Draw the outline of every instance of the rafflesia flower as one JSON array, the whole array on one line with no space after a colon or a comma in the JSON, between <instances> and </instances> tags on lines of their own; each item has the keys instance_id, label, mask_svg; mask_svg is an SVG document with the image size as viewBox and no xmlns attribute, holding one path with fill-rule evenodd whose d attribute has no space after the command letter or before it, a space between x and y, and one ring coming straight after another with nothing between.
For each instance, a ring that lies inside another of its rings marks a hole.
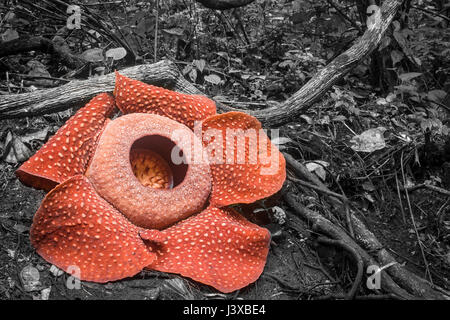
<instances>
[{"instance_id":1,"label":"rafflesia flower","mask_svg":"<svg viewBox=\"0 0 450 320\"><path fill-rule=\"evenodd\" d=\"M280 189L285 179L285 160L261 128L259 121L245 113L235 112L216 114L215 103L207 97L181 94L133 80L116 73L116 84L113 95L103 93L98 95L82 108L33 156L18 169L16 174L24 184L49 191L35 215L30 233L31 243L45 260L83 280L98 282L106 282L133 276L145 268L182 275L211 286L223 292L230 292L241 288L257 280L264 268L270 243L270 232L252 223L228 206L233 204L248 203L268 197ZM111 120L116 111L116 104L123 115Z\"/></svg>"}]
</instances>

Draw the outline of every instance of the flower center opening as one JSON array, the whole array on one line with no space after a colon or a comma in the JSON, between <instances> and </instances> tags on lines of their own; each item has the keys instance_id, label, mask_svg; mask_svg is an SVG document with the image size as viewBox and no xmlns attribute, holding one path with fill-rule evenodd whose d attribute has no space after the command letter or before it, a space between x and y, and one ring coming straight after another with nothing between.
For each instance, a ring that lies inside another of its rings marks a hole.
<instances>
[{"instance_id":1,"label":"flower center opening","mask_svg":"<svg viewBox=\"0 0 450 320\"><path fill-rule=\"evenodd\" d=\"M152 135L141 138L134 142L130 150L130 162L133 173L142 185L157 189L170 189L175 187L183 181L186 175L188 167L184 162L178 165L174 164L171 160L171 155L172 149L177 145L172 141L164 136Z\"/></svg>"}]
</instances>

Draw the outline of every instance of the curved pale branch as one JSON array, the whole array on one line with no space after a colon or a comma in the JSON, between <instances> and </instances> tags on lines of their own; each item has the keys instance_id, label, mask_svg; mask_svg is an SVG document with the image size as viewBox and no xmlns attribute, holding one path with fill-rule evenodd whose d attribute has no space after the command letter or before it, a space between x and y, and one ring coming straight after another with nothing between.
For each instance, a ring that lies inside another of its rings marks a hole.
<instances>
[{"instance_id":1,"label":"curved pale branch","mask_svg":"<svg viewBox=\"0 0 450 320\"><path fill-rule=\"evenodd\" d=\"M47 114L64 110L73 107L78 107L84 104L96 95L103 92L113 92L115 81L115 77L114 72L106 75L86 80L74 80L64 85L55 88L40 90L28 93L16 94L0 96L0 119ZM162 86L186 93L200 93L191 84L181 77L176 67L170 61L162 61L154 64L139 65L121 70L121 74L134 79L148 83Z\"/></svg>"},{"instance_id":2,"label":"curved pale branch","mask_svg":"<svg viewBox=\"0 0 450 320\"><path fill-rule=\"evenodd\" d=\"M267 108L262 110L250 111L249 113L257 118L268 126L280 125L286 123L302 113L310 107L315 102L321 98L327 90L346 74L354 68L378 46L382 38L393 19L403 0L386 0L381 7L381 18L369 29L347 50L336 58L314 76L298 91L288 99L280 106Z\"/></svg>"}]
</instances>

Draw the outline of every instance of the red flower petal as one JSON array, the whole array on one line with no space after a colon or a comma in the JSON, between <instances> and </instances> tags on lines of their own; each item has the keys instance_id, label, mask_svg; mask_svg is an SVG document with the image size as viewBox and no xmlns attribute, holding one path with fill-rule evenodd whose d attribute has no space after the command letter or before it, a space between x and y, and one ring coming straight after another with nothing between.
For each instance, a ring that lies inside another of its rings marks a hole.
<instances>
[{"instance_id":1,"label":"red flower petal","mask_svg":"<svg viewBox=\"0 0 450 320\"><path fill-rule=\"evenodd\" d=\"M30 232L31 242L41 256L49 262L66 271L70 269L79 271L78 277L82 280L101 282L111 281L135 275L155 259L155 253L150 252L139 235L141 229L133 225L121 214L97 194L85 176L77 175L67 180L48 193L37 212ZM153 238L157 239L157 234L152 233Z\"/></svg>"},{"instance_id":2,"label":"red flower petal","mask_svg":"<svg viewBox=\"0 0 450 320\"><path fill-rule=\"evenodd\" d=\"M192 129L194 125L194 121L200 121L212 115L216 114L216 107L215 102L204 96L183 94L130 79L116 72L116 83L114 93L117 105L123 113L149 113L161 115L185 124Z\"/></svg>"},{"instance_id":3,"label":"red flower petal","mask_svg":"<svg viewBox=\"0 0 450 320\"><path fill-rule=\"evenodd\" d=\"M107 119L113 112L115 108L114 99L110 94L102 93L93 98L87 105L82 108L61 127L57 132L42 148L19 168L16 173L21 182L32 187L48 191L68 178L78 174L83 174L87 167L90 156L95 148L97 138Z\"/></svg>"},{"instance_id":4,"label":"red flower petal","mask_svg":"<svg viewBox=\"0 0 450 320\"><path fill-rule=\"evenodd\" d=\"M161 231L168 239L156 247L157 259L146 268L167 272L177 273L213 287L223 292L231 292L246 286L258 279L263 270L267 257L270 241L270 234L267 230L249 222L243 217L231 209L221 209L210 207L200 213L185 220L165 230Z\"/></svg>"},{"instance_id":5,"label":"red flower petal","mask_svg":"<svg viewBox=\"0 0 450 320\"><path fill-rule=\"evenodd\" d=\"M265 198L280 190L286 177L285 160L283 156L270 140L261 128L261 123L255 118L242 112L228 112L228 113L212 116L202 122L202 136L206 151L209 157L213 184L210 205L219 207L239 203L251 203L257 200Z\"/></svg>"}]
</instances>

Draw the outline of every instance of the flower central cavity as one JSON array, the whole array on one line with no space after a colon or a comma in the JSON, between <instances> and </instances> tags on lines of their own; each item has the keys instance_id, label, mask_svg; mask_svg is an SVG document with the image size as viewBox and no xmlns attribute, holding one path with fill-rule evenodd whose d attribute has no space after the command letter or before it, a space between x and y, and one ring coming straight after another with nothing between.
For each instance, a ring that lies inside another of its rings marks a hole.
<instances>
[{"instance_id":1,"label":"flower central cavity","mask_svg":"<svg viewBox=\"0 0 450 320\"><path fill-rule=\"evenodd\" d=\"M141 184L144 186L156 189L172 189L179 185L185 179L188 168L188 164L184 161L175 164L172 158L172 150L177 149L177 144L168 137L156 134L146 135L136 140L132 145L130 151L130 163L132 171ZM185 160L183 155L181 160Z\"/></svg>"},{"instance_id":2,"label":"flower central cavity","mask_svg":"<svg viewBox=\"0 0 450 320\"><path fill-rule=\"evenodd\" d=\"M171 189L173 186L173 177L171 169L165 160L155 152L145 149L132 149L130 152L130 161L132 168L134 174L141 184L147 187L158 189Z\"/></svg>"}]
</instances>

